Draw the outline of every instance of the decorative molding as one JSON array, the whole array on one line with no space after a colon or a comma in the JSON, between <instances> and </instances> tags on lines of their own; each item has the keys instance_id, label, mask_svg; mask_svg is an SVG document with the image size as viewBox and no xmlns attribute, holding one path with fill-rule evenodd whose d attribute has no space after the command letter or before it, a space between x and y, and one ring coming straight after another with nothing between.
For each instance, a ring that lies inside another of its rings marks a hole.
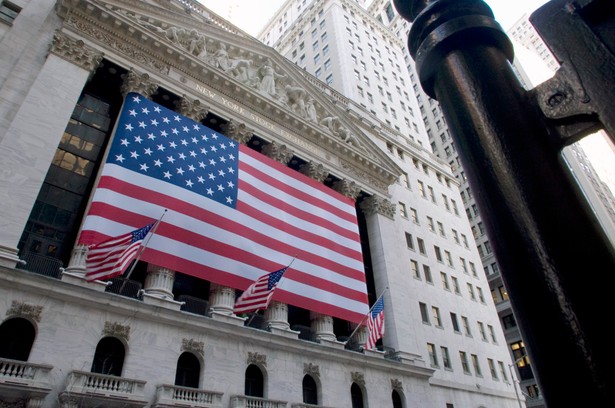
<instances>
[{"instance_id":1,"label":"decorative molding","mask_svg":"<svg viewBox=\"0 0 615 408\"><path fill-rule=\"evenodd\" d=\"M271 158L285 165L289 163L292 158L294 154L286 145L280 145L275 142L269 144L262 147L262 153Z\"/></svg>"},{"instance_id":2,"label":"decorative molding","mask_svg":"<svg viewBox=\"0 0 615 408\"><path fill-rule=\"evenodd\" d=\"M102 332L103 336L110 336L119 338L123 339L127 342L129 341L130 331L130 326L124 325L117 322L112 322L106 321Z\"/></svg>"},{"instance_id":3,"label":"decorative molding","mask_svg":"<svg viewBox=\"0 0 615 408\"><path fill-rule=\"evenodd\" d=\"M365 381L364 374L359 372L351 372L351 379L353 382L359 384L357 385L365 386Z\"/></svg>"},{"instance_id":4,"label":"decorative molding","mask_svg":"<svg viewBox=\"0 0 615 408\"><path fill-rule=\"evenodd\" d=\"M337 181L333 183L333 189L336 191L353 200L356 200L361 190L361 189L354 181L343 180Z\"/></svg>"},{"instance_id":5,"label":"decorative molding","mask_svg":"<svg viewBox=\"0 0 615 408\"><path fill-rule=\"evenodd\" d=\"M7 312L7 317L21 317L28 318L35 321L35 322L40 323L43 306L24 303L13 300L11 306Z\"/></svg>"},{"instance_id":6,"label":"decorative molding","mask_svg":"<svg viewBox=\"0 0 615 408\"><path fill-rule=\"evenodd\" d=\"M127 74L122 75L123 82L120 89L121 92L124 97L131 92L135 92L140 94L149 99L155 94L158 88L157 84L150 80L150 76L146 73L140 74L131 69Z\"/></svg>"},{"instance_id":7,"label":"decorative molding","mask_svg":"<svg viewBox=\"0 0 615 408\"><path fill-rule=\"evenodd\" d=\"M379 190L385 193L388 189L389 185L394 183L398 179L394 177L390 177L390 182L387 184L365 172L358 169L358 167L354 164L349 163L344 160L341 160L341 165L344 170L350 174L354 175L356 179L360 180L371 187Z\"/></svg>"},{"instance_id":8,"label":"decorative molding","mask_svg":"<svg viewBox=\"0 0 615 408\"><path fill-rule=\"evenodd\" d=\"M175 102L176 112L197 122L199 122L206 117L209 111L209 107L202 105L198 99L191 101L184 95L182 98Z\"/></svg>"},{"instance_id":9,"label":"decorative molding","mask_svg":"<svg viewBox=\"0 0 615 408\"><path fill-rule=\"evenodd\" d=\"M321 183L329 176L329 172L322 164L313 162L309 162L300 166L299 171L303 174Z\"/></svg>"},{"instance_id":10,"label":"decorative molding","mask_svg":"<svg viewBox=\"0 0 615 408\"><path fill-rule=\"evenodd\" d=\"M248 356L247 361L248 364L254 364L259 365L265 367L267 366L267 359L266 355L258 353L259 352L248 352Z\"/></svg>"},{"instance_id":11,"label":"decorative molding","mask_svg":"<svg viewBox=\"0 0 615 408\"><path fill-rule=\"evenodd\" d=\"M26 401L24 400L17 400L19 401L10 402L0 401L0 408L26 408Z\"/></svg>"},{"instance_id":12,"label":"decorative molding","mask_svg":"<svg viewBox=\"0 0 615 408\"><path fill-rule=\"evenodd\" d=\"M181 350L184 351L189 351L199 355L202 356L204 355L204 342L202 341L198 341L194 339L190 339L184 338L182 340L182 345Z\"/></svg>"},{"instance_id":13,"label":"decorative molding","mask_svg":"<svg viewBox=\"0 0 615 408\"><path fill-rule=\"evenodd\" d=\"M93 72L98 66L103 58L103 54L90 47L86 46L84 42L70 37L64 33L57 31L54 34L50 50L50 52L88 71Z\"/></svg>"},{"instance_id":14,"label":"decorative molding","mask_svg":"<svg viewBox=\"0 0 615 408\"><path fill-rule=\"evenodd\" d=\"M391 388L394 390L398 391L403 392L403 385L400 379L395 378L391 378L390 380L391 382Z\"/></svg>"},{"instance_id":15,"label":"decorative molding","mask_svg":"<svg viewBox=\"0 0 615 408\"><path fill-rule=\"evenodd\" d=\"M304 363L304 371L303 369L304 375L307 374L317 378L321 375L320 374L319 366L315 364L311 363Z\"/></svg>"},{"instance_id":16,"label":"decorative molding","mask_svg":"<svg viewBox=\"0 0 615 408\"><path fill-rule=\"evenodd\" d=\"M391 203L388 199L386 199L376 196L371 196L362 201L360 204L361 209L368 215L380 214L385 216L393 220L395 213L396 209L396 205Z\"/></svg>"},{"instance_id":17,"label":"decorative molding","mask_svg":"<svg viewBox=\"0 0 615 408\"><path fill-rule=\"evenodd\" d=\"M132 44L130 40L126 37L118 37L117 32L112 35L97 27L98 22L79 18L73 12L65 23L86 35L125 55L132 61L145 66L152 70L164 75L169 74L169 68L167 64L162 63L160 58L155 58L145 52L137 46Z\"/></svg>"}]
</instances>

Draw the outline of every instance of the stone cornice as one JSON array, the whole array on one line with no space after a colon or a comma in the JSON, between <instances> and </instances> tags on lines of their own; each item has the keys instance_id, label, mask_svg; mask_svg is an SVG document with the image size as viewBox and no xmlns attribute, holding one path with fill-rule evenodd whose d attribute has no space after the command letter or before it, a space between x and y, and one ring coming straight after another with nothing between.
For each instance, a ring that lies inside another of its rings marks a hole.
<instances>
[{"instance_id":1,"label":"stone cornice","mask_svg":"<svg viewBox=\"0 0 615 408\"><path fill-rule=\"evenodd\" d=\"M396 208L395 204L393 204L387 199L382 198L377 196L371 196L362 201L360 205L361 209L368 215L379 214L383 215L391 219L394 219L395 212Z\"/></svg>"}]
</instances>

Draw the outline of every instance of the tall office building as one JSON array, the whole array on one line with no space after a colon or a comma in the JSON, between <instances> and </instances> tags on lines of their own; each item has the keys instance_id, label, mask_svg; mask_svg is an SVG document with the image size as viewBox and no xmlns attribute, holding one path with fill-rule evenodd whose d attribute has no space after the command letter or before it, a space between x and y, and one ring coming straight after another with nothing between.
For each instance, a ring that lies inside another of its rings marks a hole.
<instances>
[{"instance_id":1,"label":"tall office building","mask_svg":"<svg viewBox=\"0 0 615 408\"><path fill-rule=\"evenodd\" d=\"M269 407L516 407L518 402L509 369L511 362L467 219L463 215L458 185L447 164L431 153L403 67L400 42L354 2L287 3L305 21L287 20L284 28L306 37L287 51L314 63L319 49L324 83L274 50L191 0L41 0L0 2L0 217L0 405L8 407ZM93 237L123 235L164 215L161 223L130 276L88 281L86 259ZM233 313L235 298L259 275L287 265L295 254L299 255L280 282L266 311L245 316ZM360 321L381 293L384 300L384 334L375 349L363 350L368 333ZM340 52L347 52L347 64L358 70L361 85L343 82L356 76L337 67ZM368 67L372 56L384 64Z\"/></svg>"},{"instance_id":2,"label":"tall office building","mask_svg":"<svg viewBox=\"0 0 615 408\"><path fill-rule=\"evenodd\" d=\"M458 222L468 223L462 208L463 196L459 191L460 183L452 178L449 163L432 153L421 116L423 105L412 90L413 79L406 67L411 62L405 50L405 38L389 26L390 21L398 20L390 2L381 2L383 16L352 1L287 1L259 33L259 39L277 50L300 68L320 79L353 102L346 106L350 114L360 119L359 123L367 129L374 129L373 138L404 171L401 182L391 188L392 199L398 206L397 227L404 231L410 252L399 258L399 268L407 271L407 261L414 279L408 287L406 299L417 298L420 303L422 324L414 324L411 330L398 338L386 337L384 346L413 348L435 367L434 379L447 382L451 389L483 385L472 383L477 375L466 362L467 353L453 345L462 339L484 345L502 333L498 323L477 321L478 332L473 332L470 314L493 313L480 258L484 245L477 249L472 238L472 229L462 228ZM436 363L438 346L446 355L447 364ZM434 330L425 324L433 324L434 319L445 330ZM498 365L491 360L488 364L492 377ZM441 117L436 125L445 132L445 122ZM448 322L453 326L453 337L446 327ZM500 373L510 367L500 365ZM464 316L459 313L460 308L467 310ZM421 341L429 345L421 350ZM461 371L454 366L461 362Z\"/></svg>"}]
</instances>

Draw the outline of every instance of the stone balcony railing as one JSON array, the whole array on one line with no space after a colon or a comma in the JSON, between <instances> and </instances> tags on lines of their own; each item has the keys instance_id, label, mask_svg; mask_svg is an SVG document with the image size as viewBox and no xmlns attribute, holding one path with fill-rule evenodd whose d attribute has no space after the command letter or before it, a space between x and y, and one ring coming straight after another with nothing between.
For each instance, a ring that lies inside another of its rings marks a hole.
<instances>
[{"instance_id":1,"label":"stone balcony railing","mask_svg":"<svg viewBox=\"0 0 615 408\"><path fill-rule=\"evenodd\" d=\"M145 381L95 373L79 371L72 371L68 377L68 382L65 391L61 394L61 399L87 397L87 400L91 402L92 406L98 406L113 407L117 406L128 407L144 407L149 402L145 399L144 392Z\"/></svg>"},{"instance_id":2,"label":"stone balcony railing","mask_svg":"<svg viewBox=\"0 0 615 408\"><path fill-rule=\"evenodd\" d=\"M232 396L230 402L230 408L287 408L287 401L278 401L265 399L256 397L244 396Z\"/></svg>"},{"instance_id":3,"label":"stone balcony railing","mask_svg":"<svg viewBox=\"0 0 615 408\"><path fill-rule=\"evenodd\" d=\"M21 396L26 396L31 399L44 398L51 390L49 382L49 376L52 366L8 359L0 358L0 396L4 397Z\"/></svg>"},{"instance_id":4,"label":"stone balcony railing","mask_svg":"<svg viewBox=\"0 0 615 408\"><path fill-rule=\"evenodd\" d=\"M193 388L170 385L161 385L157 387L156 400L152 407L157 408L179 406L202 407L209 408L222 408L222 393Z\"/></svg>"}]
</instances>

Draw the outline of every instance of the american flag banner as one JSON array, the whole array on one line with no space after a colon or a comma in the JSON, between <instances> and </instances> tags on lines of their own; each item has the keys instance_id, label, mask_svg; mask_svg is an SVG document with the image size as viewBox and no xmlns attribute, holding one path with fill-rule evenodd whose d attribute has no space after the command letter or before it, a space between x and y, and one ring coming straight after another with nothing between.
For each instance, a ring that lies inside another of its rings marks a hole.
<instances>
[{"instance_id":1,"label":"american flag banner","mask_svg":"<svg viewBox=\"0 0 615 408\"><path fill-rule=\"evenodd\" d=\"M375 347L376 343L383 335L385 330L384 323L384 298L385 297L381 296L372 307L371 311L369 313L367 323L368 333L367 340L365 344L365 349L369 350Z\"/></svg>"},{"instance_id":2,"label":"american flag banner","mask_svg":"<svg viewBox=\"0 0 615 408\"><path fill-rule=\"evenodd\" d=\"M256 280L253 284L248 287L236 301L234 307L234 313L247 313L262 309L266 309L270 302L276 287L285 272L288 268L284 268L265 275Z\"/></svg>"},{"instance_id":3,"label":"american flag banner","mask_svg":"<svg viewBox=\"0 0 615 408\"><path fill-rule=\"evenodd\" d=\"M90 247L86 259L86 280L91 281L98 279L109 279L122 274L128 266L137 256L144 240L147 235L156 223L152 223L144 227L119 236L108 239Z\"/></svg>"},{"instance_id":4,"label":"american flag banner","mask_svg":"<svg viewBox=\"0 0 615 408\"><path fill-rule=\"evenodd\" d=\"M274 300L359 323L368 311L365 276L354 201L291 169L194 121L167 109L135 93L127 96L81 232L80 243L94 244L145 224L164 210L168 211L141 255L141 260L220 284L243 290L259 278L295 257L293 268L286 274L284 286L275 291Z\"/></svg>"}]
</instances>

